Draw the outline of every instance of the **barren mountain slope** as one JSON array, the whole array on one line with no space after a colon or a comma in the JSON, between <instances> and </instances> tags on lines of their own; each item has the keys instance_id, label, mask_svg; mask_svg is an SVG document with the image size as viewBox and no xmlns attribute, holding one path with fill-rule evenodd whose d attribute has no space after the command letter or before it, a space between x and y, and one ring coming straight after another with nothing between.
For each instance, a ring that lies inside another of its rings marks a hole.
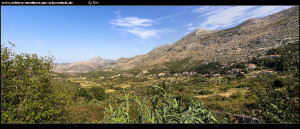
<instances>
[{"instance_id":1,"label":"barren mountain slope","mask_svg":"<svg viewBox=\"0 0 300 129\"><path fill-rule=\"evenodd\" d=\"M116 61L115 64L106 66L105 69L116 70L114 69L126 70L135 68L148 69L156 67L164 67L164 62L176 61L191 57L190 63L197 61L199 61L207 63L213 61L218 61L224 64L229 64L232 62L237 62L244 61L251 58L259 53L265 53L267 50L278 47L293 40L299 40L299 7L297 6L292 8L284 10L275 14L267 16L263 18L253 18L245 21L239 25L229 29L209 31L209 30L198 29L190 33L173 44L168 44L157 47L147 54L125 59L123 58Z\"/></svg>"}]
</instances>

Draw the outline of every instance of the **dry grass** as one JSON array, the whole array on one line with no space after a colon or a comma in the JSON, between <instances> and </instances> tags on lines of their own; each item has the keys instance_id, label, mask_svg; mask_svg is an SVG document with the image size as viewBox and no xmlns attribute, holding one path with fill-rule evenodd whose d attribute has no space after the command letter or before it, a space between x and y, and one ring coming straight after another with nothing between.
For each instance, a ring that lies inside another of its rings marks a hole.
<instances>
[{"instance_id":1,"label":"dry grass","mask_svg":"<svg viewBox=\"0 0 300 129\"><path fill-rule=\"evenodd\" d=\"M214 94L204 95L197 95L193 97L202 98L206 98L216 96L218 95L224 97L228 97L237 92L237 91L240 89L232 88L228 90L227 91L222 93L216 92L212 93ZM244 92L247 90L245 89L242 91Z\"/></svg>"},{"instance_id":2,"label":"dry grass","mask_svg":"<svg viewBox=\"0 0 300 129\"><path fill-rule=\"evenodd\" d=\"M233 94L237 92L237 89L232 88L232 89L227 90L227 92L218 94L219 95L224 97L228 97Z\"/></svg>"},{"instance_id":3,"label":"dry grass","mask_svg":"<svg viewBox=\"0 0 300 129\"><path fill-rule=\"evenodd\" d=\"M114 93L116 91L113 89L105 89L105 92L108 93Z\"/></svg>"},{"instance_id":4,"label":"dry grass","mask_svg":"<svg viewBox=\"0 0 300 129\"><path fill-rule=\"evenodd\" d=\"M198 95L193 97L201 98L205 98L210 97L213 95L211 94L209 95Z\"/></svg>"},{"instance_id":5,"label":"dry grass","mask_svg":"<svg viewBox=\"0 0 300 129\"><path fill-rule=\"evenodd\" d=\"M97 85L97 83L89 81L84 81L80 83L80 86L84 88L85 88Z\"/></svg>"}]
</instances>

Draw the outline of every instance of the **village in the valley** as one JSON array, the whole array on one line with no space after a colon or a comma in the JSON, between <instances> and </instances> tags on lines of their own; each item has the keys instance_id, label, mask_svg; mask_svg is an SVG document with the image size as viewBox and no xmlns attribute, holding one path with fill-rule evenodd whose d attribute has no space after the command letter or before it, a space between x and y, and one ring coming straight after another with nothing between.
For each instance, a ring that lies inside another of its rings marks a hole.
<instances>
[{"instance_id":1,"label":"village in the valley","mask_svg":"<svg viewBox=\"0 0 300 129\"><path fill-rule=\"evenodd\" d=\"M199 73L195 71L186 71L178 73L176 73L168 71L164 71L157 73L151 73L147 70L143 70L139 72L135 71L136 72L126 72L115 74L111 76L102 76L95 78L93 78L85 76L79 76L69 77L69 81L80 83L81 87L103 86L109 88L107 89L108 92L115 91L111 89L109 91L108 89L112 87L111 85L116 85L113 87L125 88L129 87L134 83L137 85L154 84L154 83L159 81L160 80L183 80L187 78L196 78L217 79L221 79L225 77L234 77L238 75L241 75L247 78L251 78L255 77L259 74L268 75L273 74L277 74L275 73L277 72L272 69L264 68L260 68L256 64L250 63L245 64L246 69L236 68L232 68L225 73L227 74L213 73L214 72L208 73ZM274 60L277 60L281 58L281 55L267 55L269 56L264 56L261 58L266 58ZM114 81L119 80L124 80L124 79L128 81L120 81L120 83L117 83ZM140 80L138 81L133 81L135 80ZM245 71L242 70L247 70Z\"/></svg>"}]
</instances>

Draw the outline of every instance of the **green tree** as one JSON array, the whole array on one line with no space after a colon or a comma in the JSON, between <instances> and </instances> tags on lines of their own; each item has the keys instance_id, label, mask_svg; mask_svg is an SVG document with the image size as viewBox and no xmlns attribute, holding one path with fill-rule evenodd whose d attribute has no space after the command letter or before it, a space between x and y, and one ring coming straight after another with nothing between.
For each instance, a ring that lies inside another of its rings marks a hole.
<instances>
[{"instance_id":1,"label":"green tree","mask_svg":"<svg viewBox=\"0 0 300 129\"><path fill-rule=\"evenodd\" d=\"M7 47L1 43L1 123L54 123L65 122L66 118L64 116L65 111L64 108L65 104L64 101L58 101L55 93L50 85L50 80L52 79L53 57L39 57L35 54L28 54L20 53L22 54L17 54L11 49ZM15 46L13 43L9 42L10 45L14 47Z\"/></svg>"},{"instance_id":2,"label":"green tree","mask_svg":"<svg viewBox=\"0 0 300 129\"><path fill-rule=\"evenodd\" d=\"M237 78L239 82L246 77L245 76L245 75L241 73L239 73L236 75L236 79Z\"/></svg>"},{"instance_id":3,"label":"green tree","mask_svg":"<svg viewBox=\"0 0 300 129\"><path fill-rule=\"evenodd\" d=\"M90 100L92 99L92 96L89 95L87 90L81 87L77 89L79 90L76 91L76 97L85 97L85 99L89 101Z\"/></svg>"},{"instance_id":4,"label":"green tree","mask_svg":"<svg viewBox=\"0 0 300 129\"><path fill-rule=\"evenodd\" d=\"M101 101L105 99L105 90L104 89L100 87L95 87L95 86L91 88L90 87L89 92L92 92L95 100L96 99L99 101Z\"/></svg>"},{"instance_id":5,"label":"green tree","mask_svg":"<svg viewBox=\"0 0 300 129\"><path fill-rule=\"evenodd\" d=\"M223 65L219 62L217 61L215 62L211 62L207 64L201 64L199 65L195 68L196 72L204 74L205 73L220 73L222 70Z\"/></svg>"}]
</instances>

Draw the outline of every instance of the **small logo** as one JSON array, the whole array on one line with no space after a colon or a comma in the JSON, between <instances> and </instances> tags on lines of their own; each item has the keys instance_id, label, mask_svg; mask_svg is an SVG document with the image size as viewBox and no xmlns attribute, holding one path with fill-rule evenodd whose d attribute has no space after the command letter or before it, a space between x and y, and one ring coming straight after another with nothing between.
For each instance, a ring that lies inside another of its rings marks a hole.
<instances>
[{"instance_id":1,"label":"small logo","mask_svg":"<svg viewBox=\"0 0 300 129\"><path fill-rule=\"evenodd\" d=\"M100 3L101 2L95 1L91 1L89 0L88 3L90 5L95 5Z\"/></svg>"}]
</instances>

